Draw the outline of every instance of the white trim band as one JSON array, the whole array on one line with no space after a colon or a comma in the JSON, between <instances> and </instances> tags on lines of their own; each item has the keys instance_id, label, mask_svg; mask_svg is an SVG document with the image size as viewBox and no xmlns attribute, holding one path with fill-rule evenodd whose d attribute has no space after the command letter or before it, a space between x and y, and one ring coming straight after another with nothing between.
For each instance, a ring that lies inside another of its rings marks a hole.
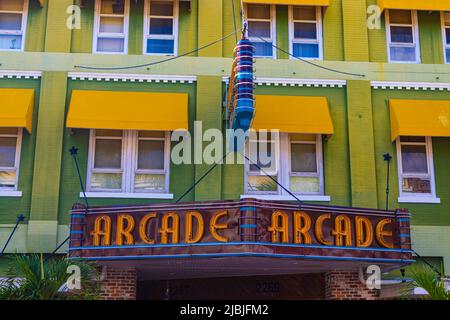
<instances>
[{"instance_id":1,"label":"white trim band","mask_svg":"<svg viewBox=\"0 0 450 320\"><path fill-rule=\"evenodd\" d=\"M118 193L112 192L86 192L86 197L89 198L108 198L131 199L166 199L171 200L169 199L174 199L174 195L173 194L163 193L126 193L116 192ZM84 196L83 192L80 192L80 198L84 198Z\"/></svg>"},{"instance_id":2,"label":"white trim band","mask_svg":"<svg viewBox=\"0 0 450 320\"><path fill-rule=\"evenodd\" d=\"M241 195L240 199L255 199L259 200L276 201L296 201L298 200L289 195L264 195L251 194L247 195ZM324 202L329 202L331 201L331 197L329 196L311 195L298 195L297 197L302 201Z\"/></svg>"},{"instance_id":3,"label":"white trim band","mask_svg":"<svg viewBox=\"0 0 450 320\"><path fill-rule=\"evenodd\" d=\"M304 87L336 87L341 88L347 85L347 80L338 80L316 79L310 79L288 78L274 78L260 77L256 77L254 81L255 84L261 86L265 85L266 86L288 86L295 87L293 86ZM228 84L229 82L229 76L222 77L222 81Z\"/></svg>"},{"instance_id":4,"label":"white trim band","mask_svg":"<svg viewBox=\"0 0 450 320\"><path fill-rule=\"evenodd\" d=\"M28 71L8 70L0 70L0 78L6 78L10 79L14 78L19 79L23 78L26 79L37 79L41 77L43 72L39 71Z\"/></svg>"},{"instance_id":5,"label":"white trim band","mask_svg":"<svg viewBox=\"0 0 450 320\"><path fill-rule=\"evenodd\" d=\"M196 76L169 75L156 75L134 74L101 73L74 72L69 72L68 77L73 80L104 81L112 81L116 82L120 81L124 82L128 81L133 82L144 82L167 83L192 83L198 80Z\"/></svg>"},{"instance_id":6,"label":"white trim band","mask_svg":"<svg viewBox=\"0 0 450 320\"><path fill-rule=\"evenodd\" d=\"M436 204L440 204L441 202L440 198L434 197L428 197L424 196L424 197L413 196L409 197L407 196L403 196L398 198L398 203L425 203Z\"/></svg>"},{"instance_id":7,"label":"white trim band","mask_svg":"<svg viewBox=\"0 0 450 320\"><path fill-rule=\"evenodd\" d=\"M0 197L22 197L22 191L13 191L4 190L0 191Z\"/></svg>"},{"instance_id":8,"label":"white trim band","mask_svg":"<svg viewBox=\"0 0 450 320\"><path fill-rule=\"evenodd\" d=\"M444 83L422 82L400 82L378 81L372 81L371 86L375 89L381 89L385 90L388 89L393 90L397 89L416 90L429 90L434 91L436 90L443 91L445 90L450 91L450 83Z\"/></svg>"}]
</instances>

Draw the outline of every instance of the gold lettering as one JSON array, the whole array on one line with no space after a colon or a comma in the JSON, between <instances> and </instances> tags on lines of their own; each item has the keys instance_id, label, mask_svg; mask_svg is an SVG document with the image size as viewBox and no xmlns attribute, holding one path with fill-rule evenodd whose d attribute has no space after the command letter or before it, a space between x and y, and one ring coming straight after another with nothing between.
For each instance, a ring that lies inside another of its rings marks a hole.
<instances>
[{"instance_id":1,"label":"gold lettering","mask_svg":"<svg viewBox=\"0 0 450 320\"><path fill-rule=\"evenodd\" d=\"M373 235L372 224L369 218L365 217L360 217L358 215L355 219L356 228L356 246L361 247L368 247L372 244L373 240Z\"/></svg>"},{"instance_id":2,"label":"gold lettering","mask_svg":"<svg viewBox=\"0 0 450 320\"><path fill-rule=\"evenodd\" d=\"M340 215L336 217L335 222L334 231L333 229L332 233L335 237L335 245L338 246L352 246L351 223L351 222L350 218L344 215Z\"/></svg>"},{"instance_id":3,"label":"gold lettering","mask_svg":"<svg viewBox=\"0 0 450 320\"><path fill-rule=\"evenodd\" d=\"M124 243L123 241L125 237L125 242L126 245L130 245L134 244L134 240L132 234L131 234L134 229L135 225L135 223L134 218L130 215L118 215L117 219L116 238L116 244L120 246L124 244ZM126 226L125 228L125 224L126 222Z\"/></svg>"},{"instance_id":4,"label":"gold lettering","mask_svg":"<svg viewBox=\"0 0 450 320\"><path fill-rule=\"evenodd\" d=\"M162 226L159 230L161 234L161 243L163 244L167 244L169 243L168 239L170 233L172 240L172 244L177 244L179 241L179 218L178 214L174 212L171 212L164 215L161 222Z\"/></svg>"},{"instance_id":5,"label":"gold lettering","mask_svg":"<svg viewBox=\"0 0 450 320\"><path fill-rule=\"evenodd\" d=\"M331 219L331 214L325 214L318 217L315 224L315 233L317 241L322 244L325 245L331 246L333 243L330 241L325 240L325 238L323 232L323 224L324 220L327 220Z\"/></svg>"},{"instance_id":6,"label":"gold lettering","mask_svg":"<svg viewBox=\"0 0 450 320\"><path fill-rule=\"evenodd\" d=\"M309 233L311 226L311 219L309 215L307 213L303 212L294 212L294 240L296 244L310 244L313 242Z\"/></svg>"},{"instance_id":7,"label":"gold lettering","mask_svg":"<svg viewBox=\"0 0 450 320\"><path fill-rule=\"evenodd\" d=\"M268 229L268 231L272 233L272 243L276 243L280 242L279 236L281 233L281 242L284 243L288 243L289 239L288 232L288 216L285 212L281 211L277 211L272 214L271 221L271 225Z\"/></svg>"},{"instance_id":8,"label":"gold lettering","mask_svg":"<svg viewBox=\"0 0 450 320\"><path fill-rule=\"evenodd\" d=\"M392 223L392 219L384 219L380 221L379 221L377 225L376 226L376 238L378 243L382 246L386 248L392 248L394 247L392 243L389 243L385 241L384 237L391 237L392 235L392 231L388 231L384 229L386 225L387 225Z\"/></svg>"},{"instance_id":9,"label":"gold lettering","mask_svg":"<svg viewBox=\"0 0 450 320\"><path fill-rule=\"evenodd\" d=\"M139 231L140 237L144 243L149 244L155 244L155 240L151 239L148 235L147 237L148 222L149 223L151 219L153 219L157 217L157 214L155 213L150 213L146 215L145 215L140 222Z\"/></svg>"},{"instance_id":10,"label":"gold lettering","mask_svg":"<svg viewBox=\"0 0 450 320\"><path fill-rule=\"evenodd\" d=\"M193 243L197 243L202 239L204 232L204 223L202 215L198 212L188 212L186 214L185 229L186 243L192 244ZM197 222L197 226L196 233L194 236L193 231L193 222L194 218Z\"/></svg>"},{"instance_id":11,"label":"gold lettering","mask_svg":"<svg viewBox=\"0 0 450 320\"><path fill-rule=\"evenodd\" d=\"M228 224L224 223L225 224L218 224L218 221L221 217L229 215L227 210L218 212L211 218L209 228L211 233L216 240L222 242L229 242L228 238L226 238L222 236L217 233L217 230L223 230L228 228Z\"/></svg>"},{"instance_id":12,"label":"gold lettering","mask_svg":"<svg viewBox=\"0 0 450 320\"><path fill-rule=\"evenodd\" d=\"M111 220L109 216L103 215L102 216L98 216L95 220L94 225L94 230L90 233L93 237L93 245L95 246L99 246L101 245L106 246L110 246L111 244Z\"/></svg>"}]
</instances>

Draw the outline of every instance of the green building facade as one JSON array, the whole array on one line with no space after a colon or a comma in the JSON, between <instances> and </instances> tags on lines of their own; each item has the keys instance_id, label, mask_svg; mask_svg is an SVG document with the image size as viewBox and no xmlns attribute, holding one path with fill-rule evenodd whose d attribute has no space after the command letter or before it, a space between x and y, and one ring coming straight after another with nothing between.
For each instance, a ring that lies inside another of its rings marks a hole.
<instances>
[{"instance_id":1,"label":"green building facade","mask_svg":"<svg viewBox=\"0 0 450 320\"><path fill-rule=\"evenodd\" d=\"M19 129L20 142L15 150L21 157L14 163L18 182L10 184L12 170L0 168L2 187L0 191L0 247L6 242L20 213L25 217L6 249L6 253L51 252L69 236L70 210L74 203L83 203L77 170L69 149L74 145L78 150L78 162L84 183L88 180L90 129L68 129L66 123L73 92L80 90L187 94L189 132L194 133L194 121L203 121L203 130L210 128L226 129L224 114L224 98L233 60L233 49L242 26L240 0L207 0L175 1L175 9L169 14L162 9L152 17L150 1L134 0L122 2L127 9L107 12L103 21L101 5L92 0L9 0L0 11L0 80L1 98L14 89L31 89L33 93L32 130ZM393 101L442 101L441 114L446 120L450 98L450 35L450 14L411 6L410 10L398 11L394 8L377 9L375 0L331 0L325 6L323 1L298 1L308 9L302 11L278 1L259 1L266 4L247 9L249 35L260 34L280 49L272 49L273 57L256 58L256 95L326 97L334 129L333 136L319 138L318 150L323 186L314 195L300 194L300 198L308 202L341 206L385 209L386 203L387 163L382 156L391 154L389 208L408 208L411 213L413 249L422 256L441 261L446 274L450 273L450 134L431 134L421 137L393 140L391 126ZM88 191L89 205L139 204L174 201L211 167L206 164L177 164L169 163L167 192L145 195L128 192L107 197ZM182 201L224 200L238 199L247 194L245 164L219 165ZM11 152L11 126L1 122L0 140L5 137L0 152ZM14 108L17 99L0 100L0 118L5 109ZM2 19L7 30L11 24L21 29L14 34L15 42L2 29ZM17 26L17 14L2 18L22 6L22 26ZM303 62L290 56L296 49L298 54L317 56ZM163 63L140 66L185 53L191 54ZM419 172L415 175L399 169L399 165L410 166ZM170 15L173 31L168 37L165 27ZM127 69L105 70L101 67L139 66ZM227 38L199 51L194 51L223 37ZM265 196L273 200L286 199L280 194ZM0 258L0 276L5 268L5 258ZM260 42L262 52L267 52L267 42ZM161 34L167 37L153 37L152 28ZM57 252L67 252L67 244ZM98 34L103 27L107 36ZM111 1L104 1L106 9Z\"/></svg>"}]
</instances>

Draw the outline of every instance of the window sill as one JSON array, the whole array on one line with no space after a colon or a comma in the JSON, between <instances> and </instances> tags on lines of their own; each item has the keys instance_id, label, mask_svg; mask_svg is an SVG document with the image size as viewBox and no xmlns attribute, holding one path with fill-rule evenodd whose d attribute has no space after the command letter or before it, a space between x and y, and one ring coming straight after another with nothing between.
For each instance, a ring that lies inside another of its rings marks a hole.
<instances>
[{"instance_id":1,"label":"window sill","mask_svg":"<svg viewBox=\"0 0 450 320\"><path fill-rule=\"evenodd\" d=\"M14 191L4 190L0 190L0 197L22 197L22 191Z\"/></svg>"},{"instance_id":2,"label":"window sill","mask_svg":"<svg viewBox=\"0 0 450 320\"><path fill-rule=\"evenodd\" d=\"M432 197L428 197L424 196L420 197L421 196L416 196L410 197L412 196L408 196L404 197L399 197L398 199L398 203L430 203L439 204L441 203L440 198Z\"/></svg>"},{"instance_id":3,"label":"window sill","mask_svg":"<svg viewBox=\"0 0 450 320\"><path fill-rule=\"evenodd\" d=\"M260 200L279 201L295 201L297 200L293 197L289 195L284 196L276 195L264 195L251 194L247 195L241 195L241 199L247 199L251 198ZM329 196L315 195L298 195L297 197L302 201L324 202L329 202L331 201L331 197Z\"/></svg>"},{"instance_id":4,"label":"window sill","mask_svg":"<svg viewBox=\"0 0 450 320\"><path fill-rule=\"evenodd\" d=\"M173 194L165 193L126 193L104 192L86 192L86 197L89 198L109 198L132 199L166 199L171 200L169 199L174 199L174 195ZM80 199L84 197L84 195L81 191L80 195Z\"/></svg>"}]
</instances>

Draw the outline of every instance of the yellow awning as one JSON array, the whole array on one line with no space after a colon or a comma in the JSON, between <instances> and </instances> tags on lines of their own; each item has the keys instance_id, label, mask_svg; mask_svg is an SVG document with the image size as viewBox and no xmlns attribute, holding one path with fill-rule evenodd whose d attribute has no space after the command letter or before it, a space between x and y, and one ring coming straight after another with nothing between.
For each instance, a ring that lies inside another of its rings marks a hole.
<instances>
[{"instance_id":1,"label":"yellow awning","mask_svg":"<svg viewBox=\"0 0 450 320\"><path fill-rule=\"evenodd\" d=\"M30 134L32 131L32 121L34 106L34 89L22 89L0 88L0 127L12 127L25 128Z\"/></svg>"},{"instance_id":2,"label":"yellow awning","mask_svg":"<svg viewBox=\"0 0 450 320\"><path fill-rule=\"evenodd\" d=\"M160 93L138 92L92 91L73 90L67 118L67 128L135 130L162 131L172 131L178 129L188 129L188 94L180 93Z\"/></svg>"},{"instance_id":3,"label":"yellow awning","mask_svg":"<svg viewBox=\"0 0 450 320\"><path fill-rule=\"evenodd\" d=\"M414 10L437 11L445 11L450 10L450 0L378 0L378 5L382 10L387 9L397 9Z\"/></svg>"},{"instance_id":4,"label":"yellow awning","mask_svg":"<svg viewBox=\"0 0 450 320\"><path fill-rule=\"evenodd\" d=\"M390 99L391 136L392 142L400 136L423 136L446 137L450 137L450 100L402 100Z\"/></svg>"},{"instance_id":5,"label":"yellow awning","mask_svg":"<svg viewBox=\"0 0 450 320\"><path fill-rule=\"evenodd\" d=\"M317 134L323 134L330 135L334 133L334 130L327 99L326 97L286 96L256 95L256 113L252 128L256 130L268 129L267 130L277 129L283 132L294 133Z\"/></svg>"},{"instance_id":6,"label":"yellow awning","mask_svg":"<svg viewBox=\"0 0 450 320\"><path fill-rule=\"evenodd\" d=\"M254 3L265 4L286 5L293 5L314 6L329 6L330 2L330 0L243 0L245 4L246 3Z\"/></svg>"}]
</instances>

